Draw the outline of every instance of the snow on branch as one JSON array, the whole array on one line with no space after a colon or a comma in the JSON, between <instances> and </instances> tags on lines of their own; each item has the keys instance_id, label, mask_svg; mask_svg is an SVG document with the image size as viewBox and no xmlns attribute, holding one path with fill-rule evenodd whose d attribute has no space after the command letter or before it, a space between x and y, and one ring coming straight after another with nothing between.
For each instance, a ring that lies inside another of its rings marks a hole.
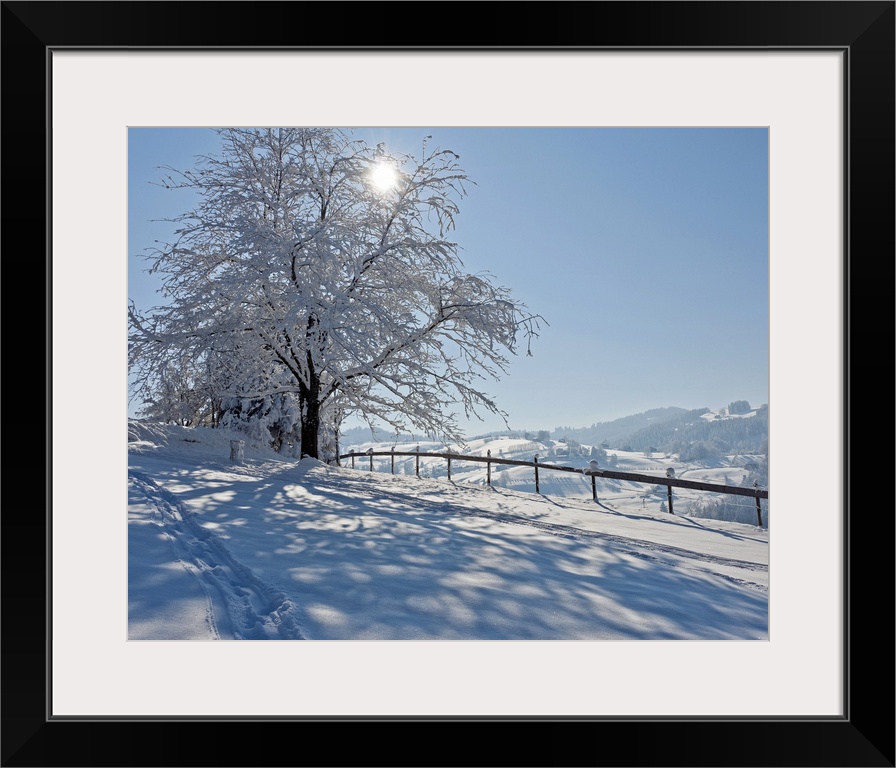
<instances>
[{"instance_id":1,"label":"snow on branch","mask_svg":"<svg viewBox=\"0 0 896 768\"><path fill-rule=\"evenodd\" d=\"M194 381L226 411L248 419L252 413L281 413L289 400L289 419L278 417L279 431L295 428L302 452L315 457L333 414L355 412L366 418L459 438L454 407L475 416L480 408L506 417L491 397L479 389L479 382L504 375L523 338L529 355L543 319L518 302L488 274L465 274L456 244L448 239L469 181L453 150L431 149L424 139L421 156L390 155L384 146L370 147L343 131L319 128L221 129L222 152L201 158L193 170L166 169L161 184L171 189L188 187L199 193L199 204L179 216L176 240L150 251L151 270L162 276L169 304L142 312L129 306L129 364L136 390L161 399L174 370L191 368ZM371 172L386 161L391 175L374 179Z\"/></svg>"}]
</instances>

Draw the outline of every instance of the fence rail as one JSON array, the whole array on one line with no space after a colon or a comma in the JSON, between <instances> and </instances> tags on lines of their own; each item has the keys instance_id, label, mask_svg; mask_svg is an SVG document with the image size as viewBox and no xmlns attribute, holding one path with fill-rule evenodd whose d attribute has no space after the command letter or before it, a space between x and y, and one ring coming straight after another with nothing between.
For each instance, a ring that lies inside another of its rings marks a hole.
<instances>
[{"instance_id":1,"label":"fence rail","mask_svg":"<svg viewBox=\"0 0 896 768\"><path fill-rule=\"evenodd\" d=\"M672 487L750 497L755 499L758 525L762 528L762 516L760 500L769 498L768 490L756 487L730 486L688 480L667 476L658 476L605 469L578 468L561 465L539 463L537 454L532 461L496 458L491 456L477 456L447 452L389 451L350 452L339 456L338 460L351 459L351 466L355 469L355 459L369 457L369 470L374 471L373 457L391 457L391 470L394 475L396 456L415 457L415 475L420 476L420 457L446 459L449 481L453 461L486 463L487 467L487 484L491 486L491 464L534 467L536 493L540 493L539 470L572 472L591 477L592 497L597 500L596 477L654 485L663 485L667 486L668 512L673 515Z\"/></svg>"}]
</instances>

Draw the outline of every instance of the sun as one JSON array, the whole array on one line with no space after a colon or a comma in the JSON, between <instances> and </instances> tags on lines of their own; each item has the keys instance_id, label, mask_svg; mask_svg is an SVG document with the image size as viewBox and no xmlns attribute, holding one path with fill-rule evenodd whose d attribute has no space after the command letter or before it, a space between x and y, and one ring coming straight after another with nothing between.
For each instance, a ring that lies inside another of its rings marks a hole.
<instances>
[{"instance_id":1,"label":"sun","mask_svg":"<svg viewBox=\"0 0 896 768\"><path fill-rule=\"evenodd\" d=\"M384 193L393 190L398 186L399 178L399 173L393 164L386 162L379 162L370 169L370 179L374 187L379 191Z\"/></svg>"}]
</instances>

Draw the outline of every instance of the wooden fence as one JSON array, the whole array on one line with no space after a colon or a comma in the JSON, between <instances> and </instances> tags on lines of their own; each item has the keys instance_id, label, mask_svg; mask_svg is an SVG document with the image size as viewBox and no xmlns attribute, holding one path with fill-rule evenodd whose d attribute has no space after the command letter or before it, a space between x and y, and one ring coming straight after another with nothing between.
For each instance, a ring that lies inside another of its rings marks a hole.
<instances>
[{"instance_id":1,"label":"wooden fence","mask_svg":"<svg viewBox=\"0 0 896 768\"><path fill-rule=\"evenodd\" d=\"M485 457L445 452L434 453L415 451L369 451L363 452L352 452L338 456L338 460L351 459L351 467L355 469L355 459L369 457L369 470L374 471L374 457L391 457L391 473L395 474L395 456L415 457L415 475L420 475L420 457L443 458L447 461L448 480L451 479L452 462L472 462L485 463L487 471L487 484L491 486L491 464L534 467L535 493L540 493L540 470L560 471L576 473L591 477L592 497L597 500L596 477L648 484L667 486L668 512L673 515L672 487L750 497L755 499L758 526L762 528L762 513L760 500L769 498L767 490L756 487L731 486L686 480L669 476L656 476L639 473L623 472L607 469L578 468L560 465L539 463L537 454L532 461L493 458L489 450Z\"/></svg>"}]
</instances>

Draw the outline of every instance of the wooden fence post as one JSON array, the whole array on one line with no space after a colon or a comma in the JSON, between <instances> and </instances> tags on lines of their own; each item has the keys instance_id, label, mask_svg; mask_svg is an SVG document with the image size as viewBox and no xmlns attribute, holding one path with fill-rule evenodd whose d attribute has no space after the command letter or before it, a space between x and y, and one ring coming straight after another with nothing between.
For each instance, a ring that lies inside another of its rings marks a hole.
<instances>
[{"instance_id":1,"label":"wooden fence post","mask_svg":"<svg viewBox=\"0 0 896 768\"><path fill-rule=\"evenodd\" d=\"M448 480L452 481L452 463L455 455L463 461L482 462L486 463L487 484L492 487L492 474L491 465L493 460L503 464L521 465L530 464L534 467L535 481L535 492L541 495L539 454L535 454L532 462L501 459L492 457L492 451L488 449L485 456L469 456L448 452L429 453L430 458L446 458ZM756 524L761 528L763 524L761 499L768 499L768 491L754 484L753 489L717 485L686 480L675 480L676 485L697 490L749 496L752 490L756 505ZM657 480L647 475L609 471L581 469L567 466L559 466L549 463L546 467L550 470L561 470L582 473L591 477L592 495L593 501L598 502L596 483L596 475L627 479L631 482L654 485L654 493L659 492L656 487ZM344 457L351 459L351 468L355 470L355 456L368 455L370 472L375 471L373 455L390 455L390 471L395 475L395 456L401 454L415 456L415 475L420 478L420 448L419 443L413 452L397 452L394 445L389 452L376 453L372 448L361 453L352 448ZM674 475L667 469L666 479L663 484L667 484L668 513L674 515L674 505L672 479ZM642 507L645 503L646 494L642 498Z\"/></svg>"},{"instance_id":2,"label":"wooden fence post","mask_svg":"<svg viewBox=\"0 0 896 768\"><path fill-rule=\"evenodd\" d=\"M534 457L535 479L535 485L536 493L540 493L539 477L538 462L538 456L537 453Z\"/></svg>"}]
</instances>

